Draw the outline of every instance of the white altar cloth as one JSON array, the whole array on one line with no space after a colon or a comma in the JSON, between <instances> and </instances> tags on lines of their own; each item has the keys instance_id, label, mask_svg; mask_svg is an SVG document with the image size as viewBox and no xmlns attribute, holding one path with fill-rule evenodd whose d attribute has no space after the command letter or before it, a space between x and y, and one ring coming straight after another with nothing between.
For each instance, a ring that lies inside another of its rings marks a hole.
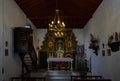
<instances>
[{"instance_id":1,"label":"white altar cloth","mask_svg":"<svg viewBox=\"0 0 120 81\"><path fill-rule=\"evenodd\" d=\"M71 58L49 58L47 59L48 65L48 71L50 68L50 62L70 62L71 64L71 72L72 70L72 66L73 68L72 63L73 59Z\"/></svg>"},{"instance_id":2,"label":"white altar cloth","mask_svg":"<svg viewBox=\"0 0 120 81\"><path fill-rule=\"evenodd\" d=\"M48 57L47 62L72 62L74 60L71 58L49 58Z\"/></svg>"}]
</instances>

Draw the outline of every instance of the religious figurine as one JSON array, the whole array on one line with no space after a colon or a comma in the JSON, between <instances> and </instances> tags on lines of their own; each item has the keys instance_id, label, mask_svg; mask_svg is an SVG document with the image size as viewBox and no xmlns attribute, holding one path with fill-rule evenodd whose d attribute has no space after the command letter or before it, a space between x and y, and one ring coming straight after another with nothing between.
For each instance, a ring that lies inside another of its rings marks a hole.
<instances>
[{"instance_id":1,"label":"religious figurine","mask_svg":"<svg viewBox=\"0 0 120 81\"><path fill-rule=\"evenodd\" d=\"M58 50L56 52L58 58L63 58L64 50L63 52L62 48L60 44L58 46Z\"/></svg>"},{"instance_id":2,"label":"religious figurine","mask_svg":"<svg viewBox=\"0 0 120 81\"><path fill-rule=\"evenodd\" d=\"M84 54L80 51L81 52L77 54L76 57L77 64L77 68L76 68L80 75L81 76L85 77L87 74L87 63L86 65L87 60L84 58Z\"/></svg>"},{"instance_id":3,"label":"religious figurine","mask_svg":"<svg viewBox=\"0 0 120 81\"><path fill-rule=\"evenodd\" d=\"M54 45L52 41L49 41L48 45L49 49L49 53L50 52L54 51Z\"/></svg>"},{"instance_id":4,"label":"religious figurine","mask_svg":"<svg viewBox=\"0 0 120 81\"><path fill-rule=\"evenodd\" d=\"M90 35L91 39L90 40L90 44L89 48L94 50L94 52L97 56L98 54L98 52L97 52L99 48L98 41L99 43L98 38L95 38L91 33Z\"/></svg>"}]
</instances>

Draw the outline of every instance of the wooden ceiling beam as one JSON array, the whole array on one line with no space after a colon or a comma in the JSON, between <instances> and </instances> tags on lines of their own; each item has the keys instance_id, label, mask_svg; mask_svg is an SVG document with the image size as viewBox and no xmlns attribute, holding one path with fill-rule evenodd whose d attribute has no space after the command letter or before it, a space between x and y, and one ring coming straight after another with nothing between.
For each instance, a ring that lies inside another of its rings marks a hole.
<instances>
[{"instance_id":1,"label":"wooden ceiling beam","mask_svg":"<svg viewBox=\"0 0 120 81\"><path fill-rule=\"evenodd\" d=\"M58 10L59 8L62 12L62 16L61 14L60 16L65 23L66 23L66 27L70 27L71 28L76 27L80 27L80 28L84 27L84 26L92 16L95 11L98 8L99 4L104 0L58 0ZM44 27L48 28L48 23L53 19L55 14L54 10L56 9L56 0L15 0L16 2L21 8L27 16L27 18L29 18L33 23L34 24L35 24L37 28L41 28Z\"/></svg>"},{"instance_id":2,"label":"wooden ceiling beam","mask_svg":"<svg viewBox=\"0 0 120 81\"><path fill-rule=\"evenodd\" d=\"M102 0L89 0L88 2L92 5L96 5L100 4Z\"/></svg>"},{"instance_id":3,"label":"wooden ceiling beam","mask_svg":"<svg viewBox=\"0 0 120 81\"><path fill-rule=\"evenodd\" d=\"M44 6L44 2L41 0L40 1L36 0L31 0L33 1L24 6L27 10L35 9L36 8L41 8L39 7L43 8L46 6Z\"/></svg>"},{"instance_id":4,"label":"wooden ceiling beam","mask_svg":"<svg viewBox=\"0 0 120 81\"><path fill-rule=\"evenodd\" d=\"M87 19L77 20L73 19L75 20L67 20L67 22L65 22L67 28L71 26L76 27L77 26L84 27L84 25L88 22L89 18ZM37 24L34 25L37 25L37 28L42 27L46 27L44 26L48 27L48 25L49 21L43 20L30 20ZM38 25L39 25L39 26L38 27Z\"/></svg>"},{"instance_id":5,"label":"wooden ceiling beam","mask_svg":"<svg viewBox=\"0 0 120 81\"><path fill-rule=\"evenodd\" d=\"M82 28L80 29L84 28L85 24L78 24L80 25L73 24L71 25L72 24L66 25L65 29L66 28L67 29L69 29L73 28L71 29L76 28L80 28L78 29ZM39 28L42 29L48 29L50 27L48 25L44 24L42 24L42 25L38 23L39 24L35 24L35 25L39 30Z\"/></svg>"},{"instance_id":6,"label":"wooden ceiling beam","mask_svg":"<svg viewBox=\"0 0 120 81\"><path fill-rule=\"evenodd\" d=\"M81 19L88 18L92 18L91 14L89 17L89 15L85 16L87 15L83 16L78 16L80 17L76 16L60 16L60 18L64 20L64 18L67 19ZM37 20L42 19L53 19L55 17L53 16L43 16L39 17L28 17L26 18L33 19L39 19Z\"/></svg>"},{"instance_id":7,"label":"wooden ceiling beam","mask_svg":"<svg viewBox=\"0 0 120 81\"><path fill-rule=\"evenodd\" d=\"M18 3L17 4L21 6L26 4L31 1L29 0L14 0Z\"/></svg>"}]
</instances>

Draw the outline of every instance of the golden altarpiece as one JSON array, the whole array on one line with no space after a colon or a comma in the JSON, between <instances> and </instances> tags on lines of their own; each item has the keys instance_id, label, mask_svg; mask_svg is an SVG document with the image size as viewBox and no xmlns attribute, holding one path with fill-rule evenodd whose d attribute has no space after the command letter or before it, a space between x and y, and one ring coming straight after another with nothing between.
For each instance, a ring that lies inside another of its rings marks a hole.
<instances>
[{"instance_id":1,"label":"golden altarpiece","mask_svg":"<svg viewBox=\"0 0 120 81\"><path fill-rule=\"evenodd\" d=\"M69 68L70 70L70 66L73 67L73 69L75 65L74 65L75 63L74 62L76 51L77 43L76 38L74 34L71 29L67 30L69 29L62 31L62 33L58 33L58 34L57 36L55 31L50 31L49 29L44 39L43 44L41 47L41 51L42 51L46 52L47 56L46 55L48 61L48 58L57 58L55 59L60 58L60 59L65 58L69 58L73 59L73 61L71 64L69 63L66 64L65 62L67 61L59 63L60 60L59 59L57 63L55 60L55 63L50 63L50 68L48 64L48 69L67 69ZM72 64L72 66L70 65Z\"/></svg>"}]
</instances>

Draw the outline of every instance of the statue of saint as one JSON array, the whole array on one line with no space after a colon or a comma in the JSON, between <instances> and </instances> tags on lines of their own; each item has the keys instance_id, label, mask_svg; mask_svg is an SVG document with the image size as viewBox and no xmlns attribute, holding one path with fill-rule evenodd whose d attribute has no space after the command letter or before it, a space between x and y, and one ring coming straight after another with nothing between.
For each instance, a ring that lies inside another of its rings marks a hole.
<instances>
[{"instance_id":1,"label":"statue of saint","mask_svg":"<svg viewBox=\"0 0 120 81\"><path fill-rule=\"evenodd\" d=\"M55 50L53 49L54 47L54 45L52 41L51 40L48 44L49 50L50 52Z\"/></svg>"},{"instance_id":2,"label":"statue of saint","mask_svg":"<svg viewBox=\"0 0 120 81\"><path fill-rule=\"evenodd\" d=\"M63 51L62 46L60 42L58 45L58 48L56 52L58 58L63 58L64 50Z\"/></svg>"}]
</instances>

